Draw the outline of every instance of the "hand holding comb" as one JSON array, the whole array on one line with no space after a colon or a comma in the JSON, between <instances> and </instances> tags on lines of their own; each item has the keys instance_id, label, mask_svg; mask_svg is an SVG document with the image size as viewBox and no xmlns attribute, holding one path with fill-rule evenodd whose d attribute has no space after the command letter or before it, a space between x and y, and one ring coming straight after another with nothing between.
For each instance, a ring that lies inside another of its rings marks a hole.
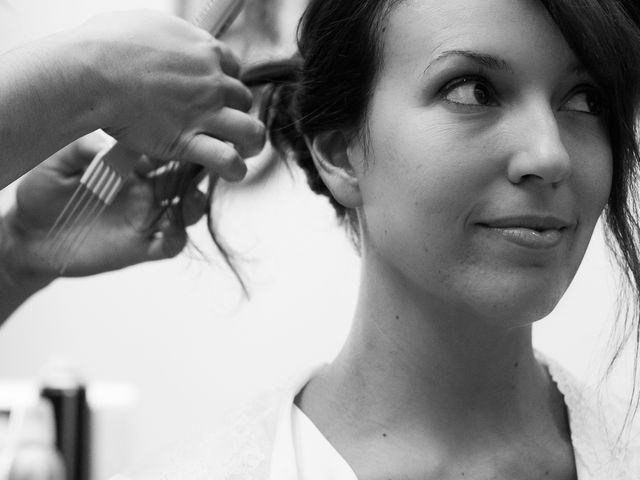
<instances>
[{"instance_id":1,"label":"hand holding comb","mask_svg":"<svg viewBox=\"0 0 640 480\"><path fill-rule=\"evenodd\" d=\"M47 238L50 248L47 256L49 261L53 263L60 274L64 272L75 252L89 234L103 210L112 203L141 155L120 143L116 143L96 156L83 175L76 190L49 232ZM217 37L224 33L244 7L245 0L208 0L192 22L196 26L205 30Z\"/></svg>"}]
</instances>

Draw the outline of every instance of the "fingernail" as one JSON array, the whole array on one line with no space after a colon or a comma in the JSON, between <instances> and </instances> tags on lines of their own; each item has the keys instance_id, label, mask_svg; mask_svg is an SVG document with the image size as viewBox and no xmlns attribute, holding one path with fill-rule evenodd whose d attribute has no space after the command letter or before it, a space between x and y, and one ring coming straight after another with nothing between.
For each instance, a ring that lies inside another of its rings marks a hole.
<instances>
[{"instance_id":1,"label":"fingernail","mask_svg":"<svg viewBox=\"0 0 640 480\"><path fill-rule=\"evenodd\" d=\"M233 181L238 181L242 180L245 176L247 172L247 168L244 162L239 161L234 163L231 167L229 172L230 176Z\"/></svg>"}]
</instances>

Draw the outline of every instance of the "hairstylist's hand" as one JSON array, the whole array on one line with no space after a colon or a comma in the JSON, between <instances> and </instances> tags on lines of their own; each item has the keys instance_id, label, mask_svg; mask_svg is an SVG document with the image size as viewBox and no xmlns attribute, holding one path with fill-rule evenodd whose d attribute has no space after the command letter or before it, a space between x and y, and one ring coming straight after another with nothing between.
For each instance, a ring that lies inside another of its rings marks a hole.
<instances>
[{"instance_id":1,"label":"hairstylist's hand","mask_svg":"<svg viewBox=\"0 0 640 480\"><path fill-rule=\"evenodd\" d=\"M17 189L15 203L2 221L2 263L10 262L9 272L16 283L35 280L45 282L57 277L58 273L48 255L52 254L50 239L45 238L51 227L78 185L81 175L93 157L104 144L97 136L89 136L78 141L54 155L24 177ZM117 269L138 263L172 257L179 253L186 244L186 232L164 217L153 231L149 230L150 221L160 209L155 201L152 181L145 175L157 165L143 157L113 204L105 209L84 243L75 251L75 255L65 271L65 276L83 276ZM190 192L184 202L185 224L194 224L205 212L205 199L203 194L195 190ZM68 229L63 229L62 234L73 233Z\"/></svg>"},{"instance_id":2,"label":"hairstylist's hand","mask_svg":"<svg viewBox=\"0 0 640 480\"><path fill-rule=\"evenodd\" d=\"M252 93L237 79L239 72L238 61L227 46L207 33L178 18L158 13L142 11L105 14L96 17L80 28L89 45L96 46L97 55L93 63L99 78L98 86L104 90L110 103L110 123L101 127L128 147L157 159L191 161L215 171L227 180L240 180L247 170L241 157L254 156L264 145L264 126L247 113L252 103Z\"/></svg>"}]
</instances>

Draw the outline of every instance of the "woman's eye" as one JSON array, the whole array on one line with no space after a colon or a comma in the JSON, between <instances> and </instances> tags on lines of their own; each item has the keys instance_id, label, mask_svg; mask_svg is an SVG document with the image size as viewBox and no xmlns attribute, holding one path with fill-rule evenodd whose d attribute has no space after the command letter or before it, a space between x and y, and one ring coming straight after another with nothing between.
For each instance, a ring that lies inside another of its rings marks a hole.
<instances>
[{"instance_id":1,"label":"woman's eye","mask_svg":"<svg viewBox=\"0 0 640 480\"><path fill-rule=\"evenodd\" d=\"M494 106L499 105L492 90L487 84L480 80L475 78L464 77L448 83L442 90L441 93L443 99L448 102L456 104L474 106Z\"/></svg>"},{"instance_id":2,"label":"woman's eye","mask_svg":"<svg viewBox=\"0 0 640 480\"><path fill-rule=\"evenodd\" d=\"M604 108L603 103L598 92L585 90L573 94L563 105L561 109L566 111L570 111L595 115L602 115Z\"/></svg>"}]
</instances>

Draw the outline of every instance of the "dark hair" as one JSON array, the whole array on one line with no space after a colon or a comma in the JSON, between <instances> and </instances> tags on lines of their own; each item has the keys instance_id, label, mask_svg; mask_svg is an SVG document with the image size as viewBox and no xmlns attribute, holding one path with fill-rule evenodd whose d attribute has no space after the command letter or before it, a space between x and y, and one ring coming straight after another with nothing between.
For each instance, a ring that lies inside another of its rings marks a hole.
<instances>
[{"instance_id":1,"label":"dark hair","mask_svg":"<svg viewBox=\"0 0 640 480\"><path fill-rule=\"evenodd\" d=\"M304 139L328 130L345 128L355 130L362 124L380 65L382 48L380 31L384 28L387 15L400 0L380 1L311 1L300 22L298 29L298 54L291 60L250 68L244 75L244 82L253 87L267 83L266 96L268 108L261 110L268 129L270 141L283 156L291 155L295 161L305 172L310 188L316 193L326 196L336 211L338 218L346 224L353 240L357 242L357 216L334 199L318 174Z\"/></svg>"},{"instance_id":2,"label":"dark hair","mask_svg":"<svg viewBox=\"0 0 640 480\"><path fill-rule=\"evenodd\" d=\"M631 342L635 352L632 393L627 421L637 412L640 399L638 368L638 354L640 349L640 245L638 217L640 213L636 189L640 160L637 124L640 95L640 56L638 49L640 38L640 8L634 0L623 1L583 0L579 1L563 0L541 0L551 15L575 53L599 83L606 94L609 112L609 133L613 159L612 187L604 213L606 242L622 272L625 282L620 291L617 328L614 334L619 337L608 369L609 373L626 346Z\"/></svg>"},{"instance_id":3,"label":"dark hair","mask_svg":"<svg viewBox=\"0 0 640 480\"><path fill-rule=\"evenodd\" d=\"M354 212L334 201L315 168L303 138L332 129L355 129L363 125L376 77L381 66L382 39L388 15L401 0L311 0L298 28L299 54L292 59L257 66L245 71L244 81L251 86L265 86L261 111L272 143L284 156L295 160L306 173L310 186L314 192L327 196L340 218L357 234L357 219ZM580 60L601 86L610 114L609 130L613 157L613 174L612 187L604 215L608 243L623 271L633 296L632 307L623 321L625 336L614 356L618 357L624 345L633 337L637 352L640 341L640 248L637 200L633 187L638 171L640 156L637 138L636 120L640 98L640 6L636 5L637 0L540 0L549 13Z\"/></svg>"}]
</instances>

